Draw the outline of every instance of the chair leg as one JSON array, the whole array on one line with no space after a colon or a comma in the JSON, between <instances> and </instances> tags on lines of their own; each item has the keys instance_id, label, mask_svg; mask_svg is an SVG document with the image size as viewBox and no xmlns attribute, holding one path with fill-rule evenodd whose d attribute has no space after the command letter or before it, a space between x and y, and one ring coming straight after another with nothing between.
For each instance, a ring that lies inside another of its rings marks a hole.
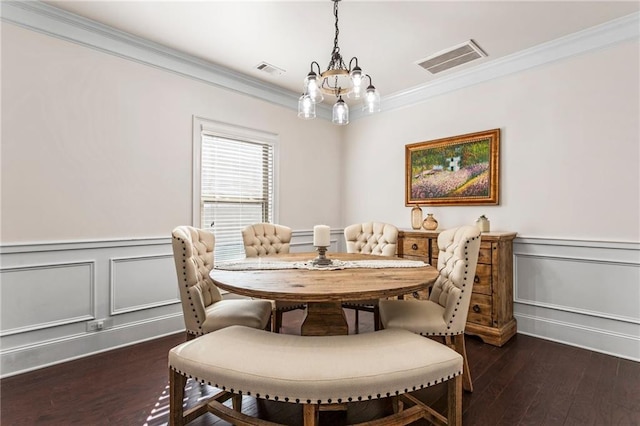
<instances>
[{"instance_id":1,"label":"chair leg","mask_svg":"<svg viewBox=\"0 0 640 426\"><path fill-rule=\"evenodd\" d=\"M303 407L304 426L315 426L318 424L319 416L319 406L316 404L304 404Z\"/></svg>"},{"instance_id":2,"label":"chair leg","mask_svg":"<svg viewBox=\"0 0 640 426\"><path fill-rule=\"evenodd\" d=\"M376 306L374 306L374 312L373 310L374 316L374 329L375 331L379 331L380 329L380 317L379 308L376 304Z\"/></svg>"},{"instance_id":3,"label":"chair leg","mask_svg":"<svg viewBox=\"0 0 640 426\"><path fill-rule=\"evenodd\" d=\"M184 425L183 412L184 389L186 384L187 378L171 368L169 373L170 377L170 409L169 422L170 426L180 426Z\"/></svg>"},{"instance_id":4,"label":"chair leg","mask_svg":"<svg viewBox=\"0 0 640 426\"><path fill-rule=\"evenodd\" d=\"M279 333L282 325L283 311L281 310L274 309L272 310L271 323L271 331L275 333Z\"/></svg>"},{"instance_id":5,"label":"chair leg","mask_svg":"<svg viewBox=\"0 0 640 426\"><path fill-rule=\"evenodd\" d=\"M359 309L357 308L355 308L355 333L358 334L359 334Z\"/></svg>"},{"instance_id":6,"label":"chair leg","mask_svg":"<svg viewBox=\"0 0 640 426\"><path fill-rule=\"evenodd\" d=\"M453 344L455 349L458 353L462 355L463 359L463 376L462 378L464 391L473 392L473 386L467 358L465 342L465 337L464 333L457 335L453 336Z\"/></svg>"}]
</instances>

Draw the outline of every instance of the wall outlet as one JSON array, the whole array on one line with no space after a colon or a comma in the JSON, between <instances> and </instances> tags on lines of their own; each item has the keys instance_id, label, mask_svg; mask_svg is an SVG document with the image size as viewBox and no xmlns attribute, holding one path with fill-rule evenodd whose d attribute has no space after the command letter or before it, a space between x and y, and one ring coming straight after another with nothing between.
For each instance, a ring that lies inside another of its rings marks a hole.
<instances>
[{"instance_id":1,"label":"wall outlet","mask_svg":"<svg viewBox=\"0 0 640 426\"><path fill-rule=\"evenodd\" d=\"M90 321L86 323L86 332L100 331L108 329L113 327L113 320L111 319L101 319L103 320L98 320Z\"/></svg>"}]
</instances>

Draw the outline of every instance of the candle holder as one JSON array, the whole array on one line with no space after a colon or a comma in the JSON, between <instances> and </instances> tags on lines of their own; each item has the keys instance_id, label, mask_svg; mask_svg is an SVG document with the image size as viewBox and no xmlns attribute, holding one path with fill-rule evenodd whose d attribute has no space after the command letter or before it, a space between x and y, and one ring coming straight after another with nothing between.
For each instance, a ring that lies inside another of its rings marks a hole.
<instances>
[{"instance_id":1,"label":"candle holder","mask_svg":"<svg viewBox=\"0 0 640 426\"><path fill-rule=\"evenodd\" d=\"M312 265L315 266L328 266L332 264L332 260L327 258L326 257L327 246L317 246L316 248L318 252L318 256L312 261Z\"/></svg>"}]
</instances>

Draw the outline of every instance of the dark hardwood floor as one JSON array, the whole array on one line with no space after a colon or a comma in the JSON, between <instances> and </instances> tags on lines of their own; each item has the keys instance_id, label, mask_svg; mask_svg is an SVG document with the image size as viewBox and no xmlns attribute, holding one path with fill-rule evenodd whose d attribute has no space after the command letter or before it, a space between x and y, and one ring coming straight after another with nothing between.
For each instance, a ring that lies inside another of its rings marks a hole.
<instances>
[{"instance_id":1,"label":"dark hardwood floor","mask_svg":"<svg viewBox=\"0 0 640 426\"><path fill-rule=\"evenodd\" d=\"M463 424L469 425L640 425L640 363L630 361L518 334L502 348L485 345L478 338L467 337L467 347L475 390L472 394L465 393L463 404ZM184 334L179 334L0 380L1 424L5 426L24 425L116 425L155 426L167 424L168 415L168 388L167 351L184 340ZM290 425L302 425L302 408L288 403L265 401L244 397L243 412ZM390 408L383 400L351 404L346 412L321 412L321 424L335 426L373 419ZM443 386L422 390L418 397L443 410ZM297 333L302 319L302 311L285 313L283 332ZM212 388L189 381L188 404L212 392ZM195 421L192 425L228 425L208 414ZM372 328L372 314L361 313L360 332L370 332ZM349 321L353 325L353 311L347 310Z\"/></svg>"}]
</instances>

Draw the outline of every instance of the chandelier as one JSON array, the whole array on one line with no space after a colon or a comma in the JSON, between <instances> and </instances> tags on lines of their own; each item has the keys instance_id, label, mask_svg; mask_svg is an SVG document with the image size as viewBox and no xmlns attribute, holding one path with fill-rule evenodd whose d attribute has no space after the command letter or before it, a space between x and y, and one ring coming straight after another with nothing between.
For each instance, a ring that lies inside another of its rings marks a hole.
<instances>
[{"instance_id":1,"label":"chandelier","mask_svg":"<svg viewBox=\"0 0 640 426\"><path fill-rule=\"evenodd\" d=\"M298 118L311 119L316 118L316 104L323 101L325 94L335 96L337 100L333 107L332 122L339 125L345 125L349 123L349 108L342 96L355 99L363 98L362 110L366 113L374 113L380 111L380 94L372 84L371 78L368 74L364 74L359 66L357 57L353 57L347 66L342 58L338 44L339 29L338 24L338 0L332 0L334 4L333 8L335 20L335 31L334 44L329 63L326 70L321 72L318 62L312 61L310 71L304 80L304 91L298 102ZM364 82L367 78L369 83L363 93Z\"/></svg>"}]
</instances>

